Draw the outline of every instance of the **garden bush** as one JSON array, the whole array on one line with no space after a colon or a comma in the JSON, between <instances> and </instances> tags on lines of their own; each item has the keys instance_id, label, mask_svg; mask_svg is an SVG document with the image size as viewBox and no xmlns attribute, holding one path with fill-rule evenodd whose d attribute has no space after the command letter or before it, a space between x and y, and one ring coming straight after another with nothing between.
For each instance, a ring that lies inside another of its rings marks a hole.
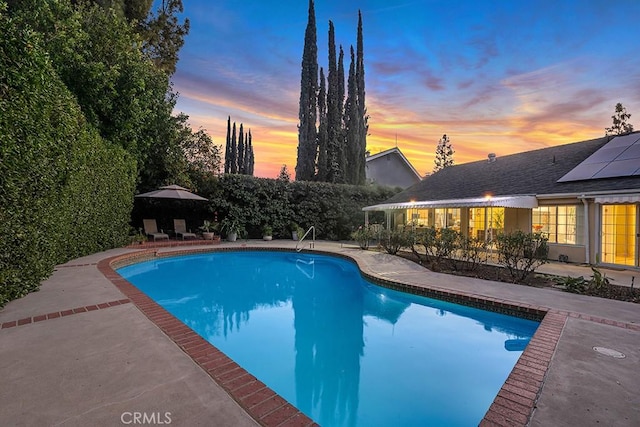
<instances>
[{"instance_id":1,"label":"garden bush","mask_svg":"<svg viewBox=\"0 0 640 427\"><path fill-rule=\"evenodd\" d=\"M208 198L210 215L216 215L221 220L231 213L240 220L246 228L249 238L261 238L263 225L268 224L273 228L274 238L290 238L290 223L295 222L305 231L313 225L316 229L316 237L328 240L350 239L352 232L364 223L363 207L380 203L395 194L398 190L371 185L361 186L301 181L289 182L285 180L252 177L247 175L226 174L218 178L215 185L210 185L198 193ZM382 212L377 212L369 217L375 220Z\"/></svg>"},{"instance_id":2,"label":"garden bush","mask_svg":"<svg viewBox=\"0 0 640 427\"><path fill-rule=\"evenodd\" d=\"M455 263L456 269L470 271L475 271L479 265L486 263L488 244L485 239L465 236L460 234L458 238L458 256Z\"/></svg>"},{"instance_id":3,"label":"garden bush","mask_svg":"<svg viewBox=\"0 0 640 427\"><path fill-rule=\"evenodd\" d=\"M76 101L56 74L38 36L27 27L19 25L6 15L6 6L0 1L0 82L0 191L0 306L38 288L39 283L51 273L55 265L76 257L120 245L126 241L135 182L135 162L122 148L108 145L86 121Z\"/></svg>"},{"instance_id":4,"label":"garden bush","mask_svg":"<svg viewBox=\"0 0 640 427\"><path fill-rule=\"evenodd\" d=\"M433 226L427 228L411 231L410 244L411 251L421 264L428 265L431 270L437 271L449 269L452 270L472 270L476 269L486 251L487 243L483 240L466 237L456 230L448 228L437 229Z\"/></svg>"},{"instance_id":5,"label":"garden bush","mask_svg":"<svg viewBox=\"0 0 640 427\"><path fill-rule=\"evenodd\" d=\"M358 243L359 247L364 250L368 249L372 239L377 238L379 233L375 231L372 226L359 226L357 230L356 230L351 234L351 238Z\"/></svg>"},{"instance_id":6,"label":"garden bush","mask_svg":"<svg viewBox=\"0 0 640 427\"><path fill-rule=\"evenodd\" d=\"M526 233L520 230L506 234L499 234L497 237L497 244L499 263L507 268L513 279L520 282L524 282L530 274L534 272L536 268L548 262L547 260L549 248L547 244L547 239L542 233Z\"/></svg>"},{"instance_id":7,"label":"garden bush","mask_svg":"<svg viewBox=\"0 0 640 427\"><path fill-rule=\"evenodd\" d=\"M400 249L412 246L413 237L411 231L405 230L382 230L380 234L380 246L389 254L393 255L397 254Z\"/></svg>"}]
</instances>

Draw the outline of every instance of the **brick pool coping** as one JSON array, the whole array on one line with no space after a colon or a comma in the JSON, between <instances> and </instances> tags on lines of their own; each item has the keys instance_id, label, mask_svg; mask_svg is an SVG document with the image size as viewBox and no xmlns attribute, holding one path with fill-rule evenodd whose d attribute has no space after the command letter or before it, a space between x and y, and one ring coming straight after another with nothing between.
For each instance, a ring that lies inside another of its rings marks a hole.
<instances>
[{"instance_id":1,"label":"brick pool coping","mask_svg":"<svg viewBox=\"0 0 640 427\"><path fill-rule=\"evenodd\" d=\"M304 426L317 424L224 354L152 300L115 272L117 268L161 257L218 252L259 251L292 251L285 248L243 247L217 248L191 249L159 253L149 250L112 257L98 263L98 269L119 289L153 322L221 386L259 423L266 426ZM401 291L534 320L541 322L534 335L520 357L480 423L481 426L502 426L527 425L530 419L542 388L547 371L569 313L552 311L543 307L517 303L463 292L453 292L440 287L414 285L387 280L364 272L360 269L361 275L382 286ZM355 260L347 255L316 250L303 252L325 254L346 259L357 264Z\"/></svg>"},{"instance_id":2,"label":"brick pool coping","mask_svg":"<svg viewBox=\"0 0 640 427\"><path fill-rule=\"evenodd\" d=\"M116 273L115 269L132 264L161 257L217 252L254 251L292 251L284 248L262 248L243 247L239 248L194 249L159 253L152 250L118 256L103 260L98 265L99 270L119 288L136 306L220 385L257 421L266 426L318 425L308 417L238 365L216 348ZM543 307L515 303L463 292L453 292L439 287L411 285L388 280L364 272L360 269L361 274L368 279L387 288L539 321L541 323L481 421L480 426L503 426L526 425L532 414L557 344L569 313L552 312ZM346 259L357 264L355 260L347 255L315 250L310 253L321 253Z\"/></svg>"},{"instance_id":3,"label":"brick pool coping","mask_svg":"<svg viewBox=\"0 0 640 427\"><path fill-rule=\"evenodd\" d=\"M115 272L115 268L161 257L217 252L258 251L293 251L285 248L243 247L206 248L182 250L159 253L153 249L133 252L104 259L97 263L98 270L120 290L127 298L4 322L0 325L0 329L10 328L76 314L132 303L186 353L250 415L259 423L265 426L313 426L317 424L225 355ZM540 325L480 423L481 426L502 426L527 425L531 417L542 388L547 371L566 322L569 317L640 331L640 325L628 323L572 312L553 310L544 307L517 303L459 291L454 292L437 286L415 285L393 281L366 273L358 266L362 275L368 279L382 286L415 294L540 321ZM343 258L358 265L357 261L348 255L318 250L308 251L304 253L319 253Z\"/></svg>"}]
</instances>

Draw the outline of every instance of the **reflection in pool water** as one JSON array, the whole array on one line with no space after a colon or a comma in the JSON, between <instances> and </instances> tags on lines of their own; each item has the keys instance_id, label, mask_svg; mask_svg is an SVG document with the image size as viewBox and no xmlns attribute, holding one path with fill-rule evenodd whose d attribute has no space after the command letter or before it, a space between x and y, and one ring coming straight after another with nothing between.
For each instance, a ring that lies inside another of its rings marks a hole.
<instances>
[{"instance_id":1,"label":"reflection in pool water","mask_svg":"<svg viewBox=\"0 0 640 427\"><path fill-rule=\"evenodd\" d=\"M537 327L536 322L394 291L377 286L362 279L356 266L345 260L325 255L250 251L192 255L151 261L119 269L119 273L247 370L322 426L431 425L463 426L478 425Z\"/></svg>"}]
</instances>

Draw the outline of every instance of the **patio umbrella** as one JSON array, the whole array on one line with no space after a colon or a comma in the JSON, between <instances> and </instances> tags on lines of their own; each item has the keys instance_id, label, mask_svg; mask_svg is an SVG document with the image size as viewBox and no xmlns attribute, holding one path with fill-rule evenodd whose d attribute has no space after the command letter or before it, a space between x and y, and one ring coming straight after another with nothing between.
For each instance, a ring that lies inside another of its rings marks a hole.
<instances>
[{"instance_id":1,"label":"patio umbrella","mask_svg":"<svg viewBox=\"0 0 640 427\"><path fill-rule=\"evenodd\" d=\"M192 200L200 200L205 201L209 199L199 196L180 186L176 185L170 185L168 186L164 186L157 190L141 194L135 195L136 198L164 198L169 199Z\"/></svg>"}]
</instances>

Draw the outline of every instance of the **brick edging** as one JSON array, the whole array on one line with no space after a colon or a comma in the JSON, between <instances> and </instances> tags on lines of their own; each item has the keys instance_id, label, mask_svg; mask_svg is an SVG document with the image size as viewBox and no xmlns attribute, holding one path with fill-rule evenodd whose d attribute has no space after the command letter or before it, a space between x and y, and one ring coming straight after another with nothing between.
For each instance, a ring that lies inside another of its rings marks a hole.
<instances>
[{"instance_id":1,"label":"brick edging","mask_svg":"<svg viewBox=\"0 0 640 427\"><path fill-rule=\"evenodd\" d=\"M50 313L28 317L17 320L4 322L0 325L0 329L5 329L9 328L43 321L67 316L75 314L93 311L112 307L132 302L128 299L123 299L97 304L84 306Z\"/></svg>"},{"instance_id":2,"label":"brick edging","mask_svg":"<svg viewBox=\"0 0 640 427\"><path fill-rule=\"evenodd\" d=\"M568 317L560 312L550 311L543 318L534 335L516 363L482 420L479 426L504 426L527 425L530 419L542 389L547 372Z\"/></svg>"}]
</instances>

